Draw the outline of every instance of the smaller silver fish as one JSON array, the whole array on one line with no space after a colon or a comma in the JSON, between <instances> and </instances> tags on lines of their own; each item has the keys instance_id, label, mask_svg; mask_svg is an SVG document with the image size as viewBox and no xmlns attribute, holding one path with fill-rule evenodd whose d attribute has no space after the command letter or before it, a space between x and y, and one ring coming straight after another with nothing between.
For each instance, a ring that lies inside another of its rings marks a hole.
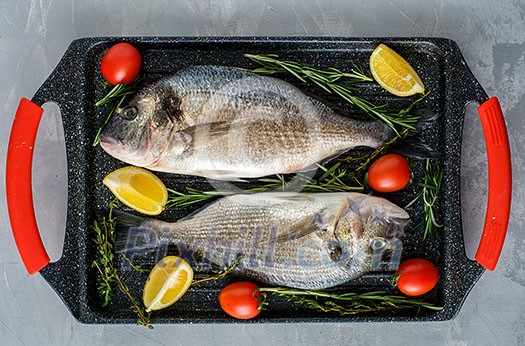
<instances>
[{"instance_id":1,"label":"smaller silver fish","mask_svg":"<svg viewBox=\"0 0 525 346\"><path fill-rule=\"evenodd\" d=\"M167 248L166 244L175 244L179 251L179 255L194 265L198 263L210 263L220 266L228 266L235 260L240 260L235 270L241 276L269 284L305 289L322 289L342 284L376 268L385 254L389 252L393 270L399 262L402 247L399 238L410 218L405 210L382 198L356 193L317 193L313 194L284 192L271 192L246 195L241 194L225 197L211 203L191 215L173 223L146 219L115 210L117 222L117 239L115 248L117 252Z\"/></svg>"}]
</instances>

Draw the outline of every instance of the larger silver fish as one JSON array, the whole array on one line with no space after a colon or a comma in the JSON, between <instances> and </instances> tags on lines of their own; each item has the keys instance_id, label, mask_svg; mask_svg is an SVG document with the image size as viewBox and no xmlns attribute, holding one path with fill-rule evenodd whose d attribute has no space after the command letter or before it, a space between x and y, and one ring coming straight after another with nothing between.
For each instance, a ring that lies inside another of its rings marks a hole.
<instances>
[{"instance_id":1,"label":"larger silver fish","mask_svg":"<svg viewBox=\"0 0 525 346\"><path fill-rule=\"evenodd\" d=\"M384 254L389 251L393 268L398 265L401 252L401 242L399 238L410 218L405 210L382 198L356 193L334 193L300 194L287 192L279 193L269 193L234 195L219 199L193 214L174 223L146 219L117 211L117 251L134 251L155 248L166 248L167 243L176 244L182 257L193 263L211 263L226 267L236 260L240 260L235 270L242 276L265 283L305 289L320 289L339 285L357 277L379 265Z\"/></svg>"},{"instance_id":2,"label":"larger silver fish","mask_svg":"<svg viewBox=\"0 0 525 346\"><path fill-rule=\"evenodd\" d=\"M180 70L171 76L163 78L139 91L132 100L113 117L101 134L101 146L109 154L127 163L159 171L202 176L215 179L229 179L258 177L279 173L292 173L357 146L378 147L393 135L391 131L382 121L359 121L337 114L330 108L305 94L291 84L275 78L263 76L237 69L218 66L192 66Z\"/></svg>"}]
</instances>

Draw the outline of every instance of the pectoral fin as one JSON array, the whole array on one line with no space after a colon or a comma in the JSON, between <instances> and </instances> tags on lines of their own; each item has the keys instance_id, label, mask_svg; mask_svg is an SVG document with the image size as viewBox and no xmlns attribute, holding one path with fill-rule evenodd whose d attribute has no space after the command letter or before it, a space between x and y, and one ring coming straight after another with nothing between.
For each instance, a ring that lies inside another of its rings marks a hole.
<instances>
[{"instance_id":1,"label":"pectoral fin","mask_svg":"<svg viewBox=\"0 0 525 346\"><path fill-rule=\"evenodd\" d=\"M319 231L325 231L326 229L322 222L322 212L317 214L305 217L295 222L288 227L286 231L279 232L276 236L264 241L259 244L267 244L271 242L278 243L294 240L304 237L312 233Z\"/></svg>"},{"instance_id":2,"label":"pectoral fin","mask_svg":"<svg viewBox=\"0 0 525 346\"><path fill-rule=\"evenodd\" d=\"M237 131L242 128L245 128L247 125L242 122L214 122L199 124L189 127L184 129L184 132L190 134L194 138L199 138L203 136L208 138L217 137L228 135L232 131Z\"/></svg>"}]
</instances>

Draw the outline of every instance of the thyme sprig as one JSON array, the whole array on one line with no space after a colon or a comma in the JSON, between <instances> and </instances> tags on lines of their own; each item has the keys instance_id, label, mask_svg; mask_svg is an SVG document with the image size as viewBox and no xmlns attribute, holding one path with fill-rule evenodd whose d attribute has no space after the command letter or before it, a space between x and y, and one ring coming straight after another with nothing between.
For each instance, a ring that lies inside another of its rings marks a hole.
<instances>
[{"instance_id":1,"label":"thyme sprig","mask_svg":"<svg viewBox=\"0 0 525 346\"><path fill-rule=\"evenodd\" d=\"M149 329L153 329L153 327L150 323L151 312L147 312L143 305L133 296L129 289L127 285L123 283L115 269L115 277L119 285L120 290L126 295L132 304L131 309L136 313L138 317L137 324L148 327Z\"/></svg>"},{"instance_id":2,"label":"thyme sprig","mask_svg":"<svg viewBox=\"0 0 525 346\"><path fill-rule=\"evenodd\" d=\"M303 290L279 287L263 287L258 290L261 294L259 307L261 308L267 304L267 294L273 294L282 297L311 309L334 313L341 315L355 315L355 314L416 308L417 309L423 308L441 312L443 308L424 301L391 294L385 291L360 292L339 292L335 290Z\"/></svg>"},{"instance_id":3,"label":"thyme sprig","mask_svg":"<svg viewBox=\"0 0 525 346\"><path fill-rule=\"evenodd\" d=\"M107 105L107 111L105 115L104 120L98 130L92 145L95 146L100 143L100 135L104 128L110 120L111 116L115 113L128 97L136 92L137 86L142 80L144 78L142 76L138 76L131 84L127 85L125 83L121 83L116 85L101 99L95 103L96 107ZM107 87L111 85L106 81L104 84Z\"/></svg>"},{"instance_id":4,"label":"thyme sprig","mask_svg":"<svg viewBox=\"0 0 525 346\"><path fill-rule=\"evenodd\" d=\"M240 190L217 190L209 191L186 187L186 192L182 192L167 188L169 197L165 208L186 206L223 196L242 193L254 193L270 191L284 191L288 188L288 184L292 178L281 174L277 174L272 176L257 179L255 183L256 187L251 187ZM363 185L355 186L351 185L344 180L350 173L342 167L340 161L329 168L319 165L316 166L323 172L319 178L313 179L306 174L300 173L294 176L294 187L298 186L301 192L328 192L363 191Z\"/></svg>"},{"instance_id":5,"label":"thyme sprig","mask_svg":"<svg viewBox=\"0 0 525 346\"><path fill-rule=\"evenodd\" d=\"M274 54L245 54L246 57L263 66L251 70L252 72L266 75L270 74L289 73L304 83L308 81L312 82L327 92L336 94L368 115L375 119L381 119L393 130L396 135L400 135L398 127L404 128L415 129L415 125L419 120L421 116L415 114L411 114L412 109L416 103L420 102L428 94L425 94L404 109L398 110L389 109L386 105L376 105L371 102L352 94L355 90L354 83L359 82L374 81L365 75L362 69L358 67L354 67L350 73L344 73L334 68L330 68L323 70L306 63L294 61L280 60L278 55ZM341 81L344 77L350 78L343 83Z\"/></svg>"},{"instance_id":6,"label":"thyme sprig","mask_svg":"<svg viewBox=\"0 0 525 346\"><path fill-rule=\"evenodd\" d=\"M415 203L421 198L423 202L424 218L418 225L425 224L425 229L423 239L430 238L440 240L439 229L444 226L436 220L435 209L441 188L444 171L440 166L434 163L428 158L425 163L423 182L418 183L421 189L414 199L405 206L406 209Z\"/></svg>"},{"instance_id":7,"label":"thyme sprig","mask_svg":"<svg viewBox=\"0 0 525 346\"><path fill-rule=\"evenodd\" d=\"M113 264L115 256L113 250L113 246L115 239L115 220L112 216L113 209L118 202L118 200L113 200L109 205L109 212L107 218L105 216L100 222L96 220L93 221L92 228L97 236L93 239L96 245L98 257L93 262L93 266L96 267L100 275L97 279L97 288L103 300L102 307L107 306L110 302L114 295L114 291L113 287L116 280L114 267Z\"/></svg>"},{"instance_id":8,"label":"thyme sprig","mask_svg":"<svg viewBox=\"0 0 525 346\"><path fill-rule=\"evenodd\" d=\"M145 312L144 308L132 294L128 287L122 280L118 273L114 263L115 259L115 255L113 250L113 246L115 239L115 229L116 221L113 217L113 208L121 204L116 199L109 203L109 209L108 216L103 218L100 222L96 220L93 222L92 227L96 235L94 239L97 250L98 257L93 262L93 266L98 269L99 275L97 279L97 289L103 301L101 307L106 307L111 301L114 295L114 286L117 285L121 292L125 294L132 303L132 309L138 316L137 324L146 326L150 329L154 327L149 323L150 319L150 314Z\"/></svg>"},{"instance_id":9,"label":"thyme sprig","mask_svg":"<svg viewBox=\"0 0 525 346\"><path fill-rule=\"evenodd\" d=\"M130 265L133 270L139 273L150 273L151 269L145 268L142 267L142 266L135 264L123 253L121 253L121 255L124 259Z\"/></svg>"},{"instance_id":10,"label":"thyme sprig","mask_svg":"<svg viewBox=\"0 0 525 346\"><path fill-rule=\"evenodd\" d=\"M192 281L191 286L198 286L204 282L211 281L216 281L226 276L235 270L241 258L239 257L231 263L228 267L224 268L221 270L216 270L214 271L214 275L200 279Z\"/></svg>"}]
</instances>

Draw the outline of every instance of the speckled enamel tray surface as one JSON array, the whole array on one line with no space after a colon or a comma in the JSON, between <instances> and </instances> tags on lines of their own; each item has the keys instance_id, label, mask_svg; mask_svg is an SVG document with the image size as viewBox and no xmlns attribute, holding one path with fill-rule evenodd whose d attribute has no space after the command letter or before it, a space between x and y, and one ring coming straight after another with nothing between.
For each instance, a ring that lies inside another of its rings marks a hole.
<instances>
[{"instance_id":1,"label":"speckled enamel tray surface","mask_svg":"<svg viewBox=\"0 0 525 346\"><path fill-rule=\"evenodd\" d=\"M424 101L425 106L440 114L436 124L423 132L423 136L432 146L445 173L438 214L444 225L441 233L442 241L422 241L422 227L417 228L405 235L403 258L425 257L437 264L441 277L439 285L427 300L445 308L440 312L408 310L395 313L365 314L342 317L312 310L272 297L270 308L248 322L275 322L426 321L451 319L457 314L467 294L484 271L483 266L466 258L461 225L460 188L460 153L464 108L469 101L484 102L487 96L466 65L456 44L451 40L434 38L250 38L216 38L139 37L135 38L86 38L73 41L59 64L31 100L38 105L54 100L60 107L64 125L69 175L67 223L63 256L58 262L48 264L40 273L56 291L77 319L85 323L136 323L136 318L126 298L118 292L109 307L102 308L96 287L97 272L91 265L96 256L90 226L93 220L105 215L112 195L101 183L104 176L112 170L125 165L91 144L104 115L104 110L93 105L107 92L99 85L103 80L99 70L100 59L105 51L115 42L126 41L136 46L144 56L143 73L147 82L191 64L212 64L246 67L254 66L243 53L278 53L282 58L298 60L321 66L332 66L345 70L353 61L368 71L368 57L378 43L386 43L404 56L420 74L430 94ZM192 289L175 305L152 315L152 323L238 322L225 315L218 304L217 295L225 284L239 279L231 277ZM389 289L390 272L373 272L347 284L341 289ZM411 101L393 97L371 82L358 90L362 96L378 104L387 104L394 109ZM186 176L158 174L167 186L176 189L186 187L211 188L204 179ZM140 298L146 275L123 270L124 279L134 294ZM412 186L400 193L388 195L389 199L403 207L417 192L417 186ZM166 210L159 218L174 221L201 206ZM410 212L414 219L421 217L421 207L416 205ZM146 266L153 266L155 258L136 259ZM306 92L317 90L287 78ZM422 166L415 164L415 178L421 178ZM330 95L321 95L341 106L346 106Z\"/></svg>"}]
</instances>

